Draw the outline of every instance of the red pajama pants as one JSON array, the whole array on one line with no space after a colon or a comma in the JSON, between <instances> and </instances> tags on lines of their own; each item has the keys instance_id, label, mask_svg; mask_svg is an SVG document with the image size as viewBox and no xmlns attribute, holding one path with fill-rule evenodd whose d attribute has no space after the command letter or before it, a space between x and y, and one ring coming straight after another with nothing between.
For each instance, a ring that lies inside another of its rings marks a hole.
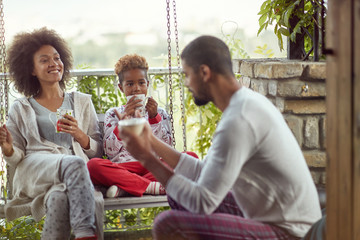
<instances>
[{"instance_id":1,"label":"red pajama pants","mask_svg":"<svg viewBox=\"0 0 360 240\"><path fill-rule=\"evenodd\" d=\"M94 185L100 185L108 187L115 185L124 190L130 194L136 196L142 196L151 181L157 181L153 175L138 162L114 163L107 159L97 158L92 158L87 164L91 179Z\"/></svg>"},{"instance_id":2,"label":"red pajama pants","mask_svg":"<svg viewBox=\"0 0 360 240\"><path fill-rule=\"evenodd\" d=\"M169 204L172 210L160 213L155 220L152 232L155 239L160 240L170 239L174 240L181 239L187 239L196 240L200 239L213 240L217 239L222 240L230 240L237 239L248 240L252 239L281 240L290 240L301 239L292 236L284 230L276 226L244 218L242 213L235 201L231 193L229 193L219 207L210 215L192 213L187 211L168 196Z\"/></svg>"}]
</instances>

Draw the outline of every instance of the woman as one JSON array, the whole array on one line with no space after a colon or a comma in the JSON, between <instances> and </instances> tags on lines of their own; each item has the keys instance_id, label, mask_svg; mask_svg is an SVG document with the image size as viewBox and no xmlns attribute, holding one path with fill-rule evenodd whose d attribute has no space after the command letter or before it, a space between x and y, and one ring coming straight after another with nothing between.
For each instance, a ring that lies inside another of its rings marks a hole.
<instances>
[{"instance_id":1,"label":"woman","mask_svg":"<svg viewBox=\"0 0 360 240\"><path fill-rule=\"evenodd\" d=\"M66 43L55 31L42 28L29 33L21 33L15 36L14 40L8 51L8 58L9 70L16 89L26 97L14 101L9 111L9 118L5 126L0 126L0 145L5 159L10 167L14 169L13 190L13 199L5 205L5 212L7 219L11 220L24 215L32 215L37 222L46 214L45 223L41 239L69 239L71 228L76 239L96 239L94 190L86 166L87 159L102 156L102 140L97 118L90 96L77 92L65 93L65 85L70 75L69 71L72 67L72 56L69 48ZM74 116L66 115L58 121L56 115L57 109L68 109L73 110Z\"/></svg>"}]
</instances>

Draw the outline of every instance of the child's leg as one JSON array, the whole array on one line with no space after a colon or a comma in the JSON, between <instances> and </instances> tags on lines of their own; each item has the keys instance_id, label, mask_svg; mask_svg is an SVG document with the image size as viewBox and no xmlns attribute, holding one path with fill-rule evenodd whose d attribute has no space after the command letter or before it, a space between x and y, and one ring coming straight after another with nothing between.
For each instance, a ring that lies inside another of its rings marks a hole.
<instances>
[{"instance_id":1,"label":"child's leg","mask_svg":"<svg viewBox=\"0 0 360 240\"><path fill-rule=\"evenodd\" d=\"M142 196L147 188L151 181L141 176L142 175L148 172L139 162L119 163L114 163L106 159L91 159L87 164L89 171L91 179L95 185L103 185L109 187L114 185L120 188L130 194L137 196Z\"/></svg>"},{"instance_id":2,"label":"child's leg","mask_svg":"<svg viewBox=\"0 0 360 240\"><path fill-rule=\"evenodd\" d=\"M222 213L215 213L210 215L196 214L184 211L171 210L159 214L156 218L152 232L154 238L158 240L173 239L205 239L209 240L216 239L226 240L235 239L261 239L284 240L299 239L292 236L282 229L273 225L267 224L236 216Z\"/></svg>"}]
</instances>

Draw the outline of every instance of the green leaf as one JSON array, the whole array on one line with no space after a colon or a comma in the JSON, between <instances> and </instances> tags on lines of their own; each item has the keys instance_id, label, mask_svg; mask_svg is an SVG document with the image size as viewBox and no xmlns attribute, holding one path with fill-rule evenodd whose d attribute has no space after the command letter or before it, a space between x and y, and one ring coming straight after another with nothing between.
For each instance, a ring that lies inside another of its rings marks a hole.
<instances>
[{"instance_id":1,"label":"green leaf","mask_svg":"<svg viewBox=\"0 0 360 240\"><path fill-rule=\"evenodd\" d=\"M284 13L284 24L286 27L290 27L289 20L291 18L294 7L293 5L292 7L288 8Z\"/></svg>"},{"instance_id":2,"label":"green leaf","mask_svg":"<svg viewBox=\"0 0 360 240\"><path fill-rule=\"evenodd\" d=\"M257 33L257 35L258 37L260 33L264 28L267 29L265 28L266 24L262 24L264 25L261 25Z\"/></svg>"},{"instance_id":3,"label":"green leaf","mask_svg":"<svg viewBox=\"0 0 360 240\"><path fill-rule=\"evenodd\" d=\"M283 35L288 37L290 34L288 30L288 29L281 27L279 30L279 32Z\"/></svg>"},{"instance_id":4,"label":"green leaf","mask_svg":"<svg viewBox=\"0 0 360 240\"><path fill-rule=\"evenodd\" d=\"M281 51L284 50L283 45L283 41L282 36L280 32L280 30L277 35L278 39L278 44Z\"/></svg>"},{"instance_id":5,"label":"green leaf","mask_svg":"<svg viewBox=\"0 0 360 240\"><path fill-rule=\"evenodd\" d=\"M267 19L267 14L266 13L262 15L259 19L259 25L263 25Z\"/></svg>"},{"instance_id":6,"label":"green leaf","mask_svg":"<svg viewBox=\"0 0 360 240\"><path fill-rule=\"evenodd\" d=\"M271 0L268 0L264 1L260 8L262 10L267 9L271 8L270 7Z\"/></svg>"}]
</instances>

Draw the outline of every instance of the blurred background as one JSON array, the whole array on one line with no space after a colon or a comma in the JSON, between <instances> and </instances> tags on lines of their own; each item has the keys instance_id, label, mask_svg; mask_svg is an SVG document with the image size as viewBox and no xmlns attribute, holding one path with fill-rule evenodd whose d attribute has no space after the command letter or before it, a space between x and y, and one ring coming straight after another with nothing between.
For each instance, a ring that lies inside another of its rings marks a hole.
<instances>
[{"instance_id":1,"label":"blurred background","mask_svg":"<svg viewBox=\"0 0 360 240\"><path fill-rule=\"evenodd\" d=\"M151 67L164 67L167 63L167 16L165 0L133 0L129 1L119 0L63 0L59 1L49 0L4 0L5 33L6 43L9 44L16 33L23 31L28 31L45 26L55 30L67 40L71 47L74 58L74 68L112 68L119 57L131 53L137 53L146 57ZM286 57L286 51L280 52L276 37L271 26L257 37L259 26L258 22L260 7L264 0L225 0L219 1L197 0L178 0L176 4L179 44L180 51L185 45L198 36L204 34L213 35L226 40L232 39L243 48L242 56L232 56L236 58L249 57L253 58L274 57ZM171 28L172 48L175 49L174 25L172 1L170 1L171 13ZM263 48L263 53L268 51L267 57L255 50Z\"/></svg>"}]
</instances>

